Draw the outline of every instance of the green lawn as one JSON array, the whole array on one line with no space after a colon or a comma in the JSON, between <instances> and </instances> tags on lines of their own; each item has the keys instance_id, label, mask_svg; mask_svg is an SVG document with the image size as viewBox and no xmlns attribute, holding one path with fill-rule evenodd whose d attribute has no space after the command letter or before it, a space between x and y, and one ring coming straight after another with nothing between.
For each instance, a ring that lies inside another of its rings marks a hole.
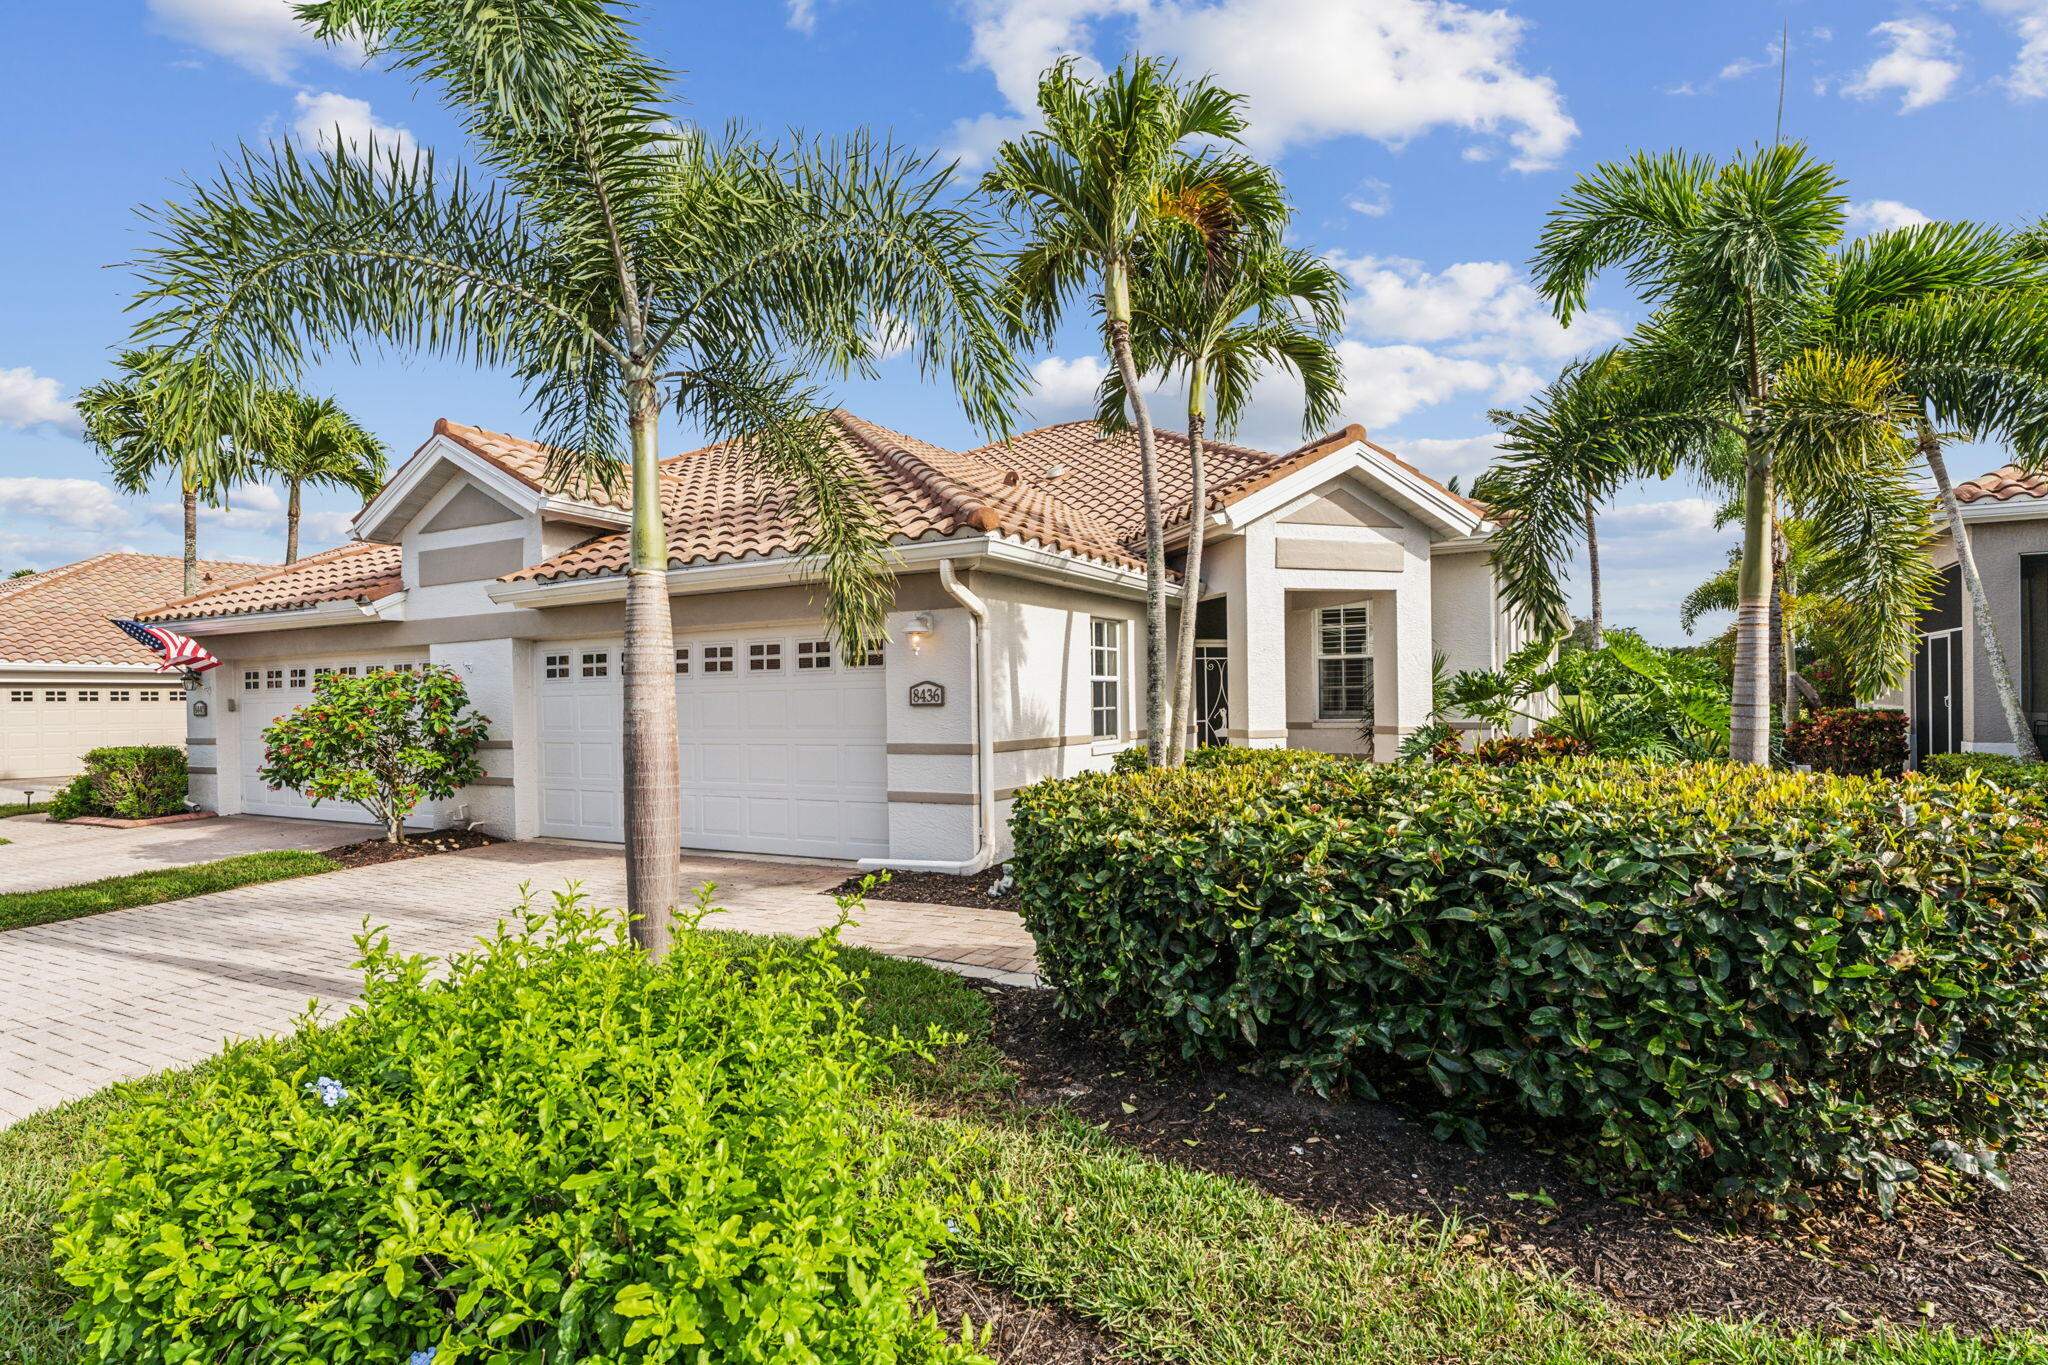
<instances>
[{"instance_id":1,"label":"green lawn","mask_svg":"<svg viewBox=\"0 0 2048 1365\"><path fill-rule=\"evenodd\" d=\"M237 856L208 863L124 875L55 889L0 894L0 931L53 922L114 910L165 902L251 884L280 880L336 870L337 864L320 854L293 849Z\"/></svg>"},{"instance_id":2,"label":"green lawn","mask_svg":"<svg viewBox=\"0 0 2048 1365\"><path fill-rule=\"evenodd\" d=\"M47 809L47 802L41 802L32 804L18 803L0 803L0 818L36 813Z\"/></svg>"},{"instance_id":3,"label":"green lawn","mask_svg":"<svg viewBox=\"0 0 2048 1365\"><path fill-rule=\"evenodd\" d=\"M1923 1332L1841 1341L1703 1321L1648 1323L1563 1280L1517 1270L1455 1248L1456 1226L1392 1217L1354 1226L1311 1217L1238 1181L1160 1163L1122 1147L1093 1127L1059 1115L1019 1114L1007 1102L1013 1083L987 1039L988 1002L973 986L937 969L848 950L867 969L870 1013L877 1027L921 1039L934 1027L958 1040L927 1060L905 1061L899 1085L876 1107L873 1122L893 1134L908 1178L938 1179L946 1203L978 1209L977 1226L947 1251L951 1262L1036 1300L1060 1302L1119 1333L1137 1359L1200 1365L1848 1365L2016 1365L2048 1359L2048 1340L2036 1337L1986 1341ZM60 1319L66 1296L47 1269L48 1229L68 1173L90 1156L103 1129L125 1106L190 1085L189 1072L123 1085L0 1132L0 1360L13 1365L74 1365ZM736 952L762 951L764 941L722 933Z\"/></svg>"}]
</instances>

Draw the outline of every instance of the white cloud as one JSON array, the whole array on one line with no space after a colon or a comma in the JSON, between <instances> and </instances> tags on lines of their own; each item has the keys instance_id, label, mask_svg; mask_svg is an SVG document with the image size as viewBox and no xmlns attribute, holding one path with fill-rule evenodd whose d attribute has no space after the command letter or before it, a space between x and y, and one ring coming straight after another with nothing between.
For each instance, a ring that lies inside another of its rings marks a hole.
<instances>
[{"instance_id":1,"label":"white cloud","mask_svg":"<svg viewBox=\"0 0 2048 1365\"><path fill-rule=\"evenodd\" d=\"M1994 13L2009 17L2021 43L2013 64L2002 82L2015 98L2048 98L2048 0L1981 0L1985 8Z\"/></svg>"},{"instance_id":2,"label":"white cloud","mask_svg":"<svg viewBox=\"0 0 2048 1365\"><path fill-rule=\"evenodd\" d=\"M291 128L297 140L328 153L338 144L357 157L374 143L380 155L393 150L408 155L416 151L416 142L404 128L384 123L375 117L368 101L337 93L300 90L293 95L296 112Z\"/></svg>"},{"instance_id":3,"label":"white cloud","mask_svg":"<svg viewBox=\"0 0 2048 1365\"><path fill-rule=\"evenodd\" d=\"M1187 72L1212 74L1223 87L1247 97L1251 144L1264 154L1333 137L1362 136L1396 147L1439 127L1506 142L1514 168L1530 171L1553 166L1578 132L1553 79L1523 70L1516 56L1527 22L1502 10L1479 10L1452 0L1380 0L1372 5L1266 0L970 0L972 63L990 70L1010 110L957 123L951 140L964 160L977 160L1033 107L1037 75L1063 53L1090 54L1099 25L1115 21L1131 30L1121 46L1175 58Z\"/></svg>"},{"instance_id":4,"label":"white cloud","mask_svg":"<svg viewBox=\"0 0 2048 1365\"><path fill-rule=\"evenodd\" d=\"M1556 321L1548 304L1511 264L1501 261L1460 262L1433 273L1421 262L1403 258L1333 253L1330 260L1350 277L1359 290L1350 303L1347 331L1374 341L1446 344L1452 355L1481 356L1551 365L1618 338L1624 329L1614 315L1598 310L1582 315L1569 329Z\"/></svg>"},{"instance_id":5,"label":"white cloud","mask_svg":"<svg viewBox=\"0 0 2048 1365\"><path fill-rule=\"evenodd\" d=\"M1390 187L1387 182L1374 178L1367 178L1345 199L1346 207L1367 217L1383 217L1391 210Z\"/></svg>"},{"instance_id":6,"label":"white cloud","mask_svg":"<svg viewBox=\"0 0 2048 1365\"><path fill-rule=\"evenodd\" d=\"M1850 230L1858 234L1883 231L1901 227L1922 225L1932 221L1927 215L1897 200L1876 199L1852 202L1847 213L1847 223Z\"/></svg>"},{"instance_id":7,"label":"white cloud","mask_svg":"<svg viewBox=\"0 0 2048 1365\"><path fill-rule=\"evenodd\" d=\"M1717 532L1715 521L1721 505L1705 498L1690 497L1617 506L1602 510L1603 529L1610 524L1636 534L1671 532Z\"/></svg>"},{"instance_id":8,"label":"white cloud","mask_svg":"<svg viewBox=\"0 0 2048 1365\"><path fill-rule=\"evenodd\" d=\"M1070 359L1049 355L1031 366L1032 392L1027 402L1033 415L1042 422L1070 420L1092 415L1096 410L1096 394L1106 371L1105 363L1097 356L1086 355Z\"/></svg>"},{"instance_id":9,"label":"white cloud","mask_svg":"<svg viewBox=\"0 0 2048 1365\"><path fill-rule=\"evenodd\" d=\"M57 380L36 373L30 366L0 368L0 423L18 430L44 424L76 430L80 419L72 403L62 397Z\"/></svg>"},{"instance_id":10,"label":"white cloud","mask_svg":"<svg viewBox=\"0 0 2048 1365\"><path fill-rule=\"evenodd\" d=\"M791 29L807 35L815 32L819 0L787 0L787 26Z\"/></svg>"},{"instance_id":11,"label":"white cloud","mask_svg":"<svg viewBox=\"0 0 2048 1365\"><path fill-rule=\"evenodd\" d=\"M1339 342L1338 352L1345 378L1344 420L1361 422L1370 430L1392 425L1414 413L1462 394L1494 394L1502 383L1499 367L1484 360L1454 357L1420 345L1370 345L1354 340Z\"/></svg>"},{"instance_id":12,"label":"white cloud","mask_svg":"<svg viewBox=\"0 0 2048 1365\"><path fill-rule=\"evenodd\" d=\"M1889 45L1889 49L1842 87L1843 94L1869 99L1893 90L1900 91L1900 112L1912 112L1944 100L1963 72L1954 46L1955 30L1949 25L1928 17L1908 17L1881 23L1870 31Z\"/></svg>"},{"instance_id":13,"label":"white cloud","mask_svg":"<svg viewBox=\"0 0 2048 1365\"><path fill-rule=\"evenodd\" d=\"M1472 477L1487 468L1500 453L1499 438L1496 434L1457 438L1415 438L1387 437L1375 439L1430 476L1442 482L1454 477L1463 479L1468 493Z\"/></svg>"},{"instance_id":14,"label":"white cloud","mask_svg":"<svg viewBox=\"0 0 2048 1365\"><path fill-rule=\"evenodd\" d=\"M86 530L102 530L130 523L129 509L108 484L82 478L0 477L0 506L6 506L10 523L20 518L36 518L65 527Z\"/></svg>"},{"instance_id":15,"label":"white cloud","mask_svg":"<svg viewBox=\"0 0 2048 1365\"><path fill-rule=\"evenodd\" d=\"M298 64L308 55L325 51L339 58L360 60L360 52L349 48L329 49L315 40L294 15L294 0L148 0L150 11L164 27L177 36L228 59L261 76L281 83L290 80Z\"/></svg>"}]
</instances>

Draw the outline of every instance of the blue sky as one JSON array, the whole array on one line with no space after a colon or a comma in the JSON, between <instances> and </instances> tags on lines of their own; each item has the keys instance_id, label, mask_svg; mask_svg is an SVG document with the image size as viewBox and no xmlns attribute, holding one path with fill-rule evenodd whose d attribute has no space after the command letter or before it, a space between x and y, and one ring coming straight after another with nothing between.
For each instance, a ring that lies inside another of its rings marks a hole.
<instances>
[{"instance_id":1,"label":"blue sky","mask_svg":"<svg viewBox=\"0 0 2048 1365\"><path fill-rule=\"evenodd\" d=\"M1295 237L1338 260L1356 286L1345 343L1349 417L1432 474L1469 478L1487 462L1486 409L1516 403L1574 353L1617 337L1637 315L1618 284L1596 294L1594 312L1568 334L1552 322L1522 274L1543 215L1580 170L1639 148L1730 154L1772 134L1780 31L1792 35L1786 131L1835 161L1847 178L1858 230L1924 217L2016 222L2043 214L2039 152L2048 128L2048 0L1727 0L1719 5L1559 0L1491 8L1432 0L894 0L762 0L740 5L656 2L639 10L648 46L680 72L683 117L827 134L866 125L974 164L1001 135L1020 127L1035 71L1062 51L1106 61L1139 46L1248 95L1254 148L1278 161L1296 204ZM75 390L103 375L126 334L130 279L119 265L148 241L135 206L174 195L181 178L206 176L239 142L396 130L447 155L461 150L450 119L406 82L304 41L284 0L78 0L66 5L9 5L0 21L0 203L0 470L0 569L48 566L111 547L176 553L174 495L117 496L67 406ZM1675 604L1730 544L1698 490L1677 484L1632 489L1604 520L1612 619L1676 641ZM443 416L522 433L523 397L506 377L403 354L327 363L306 386L333 393L403 458ZM879 383L841 386L845 402L872 419L960 449L980 440L950 401L899 362ZM281 555L281 514L274 490L252 488L202 526L203 554L268 561ZM1038 421L1084 415L1096 368L1080 328L1034 363ZM1299 441L1285 384L1277 381L1241 435L1274 449ZM352 506L315 494L306 536L313 547L340 540Z\"/></svg>"}]
</instances>

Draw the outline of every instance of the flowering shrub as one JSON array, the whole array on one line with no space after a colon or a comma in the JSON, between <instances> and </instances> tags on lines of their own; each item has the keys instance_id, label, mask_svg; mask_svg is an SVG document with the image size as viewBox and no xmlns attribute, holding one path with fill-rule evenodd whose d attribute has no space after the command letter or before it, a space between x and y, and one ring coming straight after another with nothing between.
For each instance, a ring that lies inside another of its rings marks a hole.
<instances>
[{"instance_id":1,"label":"flowering shrub","mask_svg":"<svg viewBox=\"0 0 2048 1365\"><path fill-rule=\"evenodd\" d=\"M54 792L49 803L48 818L54 821L70 820L85 816L102 815L108 813L98 803L90 774L80 774Z\"/></svg>"},{"instance_id":2,"label":"flowering shrub","mask_svg":"<svg viewBox=\"0 0 2048 1365\"><path fill-rule=\"evenodd\" d=\"M123 1113L98 1160L75 1177L55 1236L54 1265L82 1293L74 1310L89 1358L131 1365L261 1360L359 1364L596 1361L920 1365L982 1358L947 1345L929 1312L914 1305L927 1255L946 1232L941 1210L888 1174L896 1156L859 1110L894 1048L868 1032L832 932L740 957L689 931L659 963L632 949L621 918L566 895L433 974L430 959L397 954L381 933L363 935L364 1005L328 1028L306 1024L289 1044L237 1044L188 1097Z\"/></svg>"},{"instance_id":3,"label":"flowering shrub","mask_svg":"<svg viewBox=\"0 0 2048 1365\"><path fill-rule=\"evenodd\" d=\"M1592 760L1496 767L1473 763L1370 765L1304 753L1236 751L1185 770L1045 781L1019 792L1013 822L1017 897L1064 1012L1193 1057L1246 1058L1326 1092L1367 1092L1388 1079L1435 1088L1445 1130L1478 1136L1483 1118L1506 1110L1539 1119L1585 1172L1607 1186L1708 1190L1735 1199L1798 1203L1823 1184L1862 1188L1882 1201L1929 1166L1998 1180L2003 1151L2048 1120L2048 909L2037 869L2048 844L2028 816L1992 787L1825 777L1725 765L1664 766Z\"/></svg>"},{"instance_id":4,"label":"flowering shrub","mask_svg":"<svg viewBox=\"0 0 2048 1365\"><path fill-rule=\"evenodd\" d=\"M1812 767L1816 771L1842 775L1897 776L1902 772L1908 755L1907 718L1902 710L1848 707L1822 710L1785 726L1783 752L1787 761Z\"/></svg>"},{"instance_id":5,"label":"flowering shrub","mask_svg":"<svg viewBox=\"0 0 2048 1365\"><path fill-rule=\"evenodd\" d=\"M357 676L326 672L315 679L313 701L277 721L264 732L264 764L258 776L273 789L289 788L307 797L316 806L323 800L344 800L360 805L386 827L389 841L400 842L404 821L422 800L445 799L483 774L476 756L487 736L488 718L467 709L468 697L460 677L445 667L429 664L416 671L380 670Z\"/></svg>"}]
</instances>

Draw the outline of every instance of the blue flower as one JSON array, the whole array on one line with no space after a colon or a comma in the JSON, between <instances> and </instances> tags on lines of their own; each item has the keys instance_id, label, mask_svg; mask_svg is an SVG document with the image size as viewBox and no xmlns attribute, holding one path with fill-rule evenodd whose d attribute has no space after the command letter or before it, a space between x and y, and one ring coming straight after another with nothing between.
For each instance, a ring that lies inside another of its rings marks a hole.
<instances>
[{"instance_id":1,"label":"blue flower","mask_svg":"<svg viewBox=\"0 0 2048 1365\"><path fill-rule=\"evenodd\" d=\"M433 1365L436 1354L438 1348L429 1348L425 1350L411 1352L408 1361L408 1365Z\"/></svg>"},{"instance_id":2,"label":"blue flower","mask_svg":"<svg viewBox=\"0 0 2048 1365\"><path fill-rule=\"evenodd\" d=\"M325 1106L331 1109L336 1107L349 1096L349 1091L338 1081L329 1077L323 1076L314 1081L308 1082L304 1088L318 1097Z\"/></svg>"}]
</instances>

